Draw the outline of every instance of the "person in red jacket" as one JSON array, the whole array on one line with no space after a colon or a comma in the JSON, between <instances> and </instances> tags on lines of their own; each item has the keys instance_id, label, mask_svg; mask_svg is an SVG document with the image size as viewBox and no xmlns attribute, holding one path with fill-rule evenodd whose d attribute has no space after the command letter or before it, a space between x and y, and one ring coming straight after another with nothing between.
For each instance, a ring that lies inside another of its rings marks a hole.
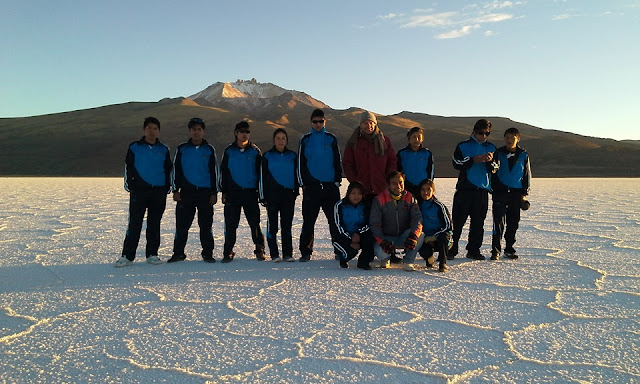
<instances>
[{"instance_id":1,"label":"person in red jacket","mask_svg":"<svg viewBox=\"0 0 640 384\"><path fill-rule=\"evenodd\" d=\"M353 133L346 145L343 158L343 167L345 175L350 182L359 181L365 187L365 198L368 203L378 194L387 190L386 175L397 170L397 158L390 139L384 135L378 126L376 117L372 112L365 111L361 114L359 126Z\"/></svg>"}]
</instances>

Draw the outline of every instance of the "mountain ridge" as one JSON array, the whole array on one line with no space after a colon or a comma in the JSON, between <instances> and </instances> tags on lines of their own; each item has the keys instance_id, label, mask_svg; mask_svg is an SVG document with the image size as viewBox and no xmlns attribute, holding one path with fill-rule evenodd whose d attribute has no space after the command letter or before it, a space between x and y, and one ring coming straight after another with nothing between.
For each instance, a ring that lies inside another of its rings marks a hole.
<instances>
[{"instance_id":1,"label":"mountain ridge","mask_svg":"<svg viewBox=\"0 0 640 384\"><path fill-rule=\"evenodd\" d=\"M285 89L270 83L260 83L254 79L230 83L217 82L189 97L164 98L156 102L129 102L74 111L28 117L0 119L0 176L121 176L127 145L142 136L142 122L146 116L156 116L161 122L161 140L173 150L188 138L187 121L195 116L205 119L207 129L205 138L215 146L219 157L227 145L233 140L233 128L238 121L248 120L252 127L252 139L264 152L272 147L272 133L277 128L286 128L289 134L289 148L297 150L299 137L310 130L309 117L314 108L323 108L327 117L327 130L337 136L341 151L358 124L358 118L363 108L333 109L323 102L303 92ZM412 126L421 126L425 131L425 145L433 152L437 177L456 177L458 172L452 167L451 158L456 145L470 136L474 122L480 118L487 118L493 122L491 141L499 147L503 145L502 133L509 127L517 127L522 135L522 146L530 152L533 177L640 177L640 168L634 165L640 163L640 141L620 141L586 136L555 130L549 130L497 116L442 116L406 111L391 115L377 114L380 127L386 136L390 138L396 151L407 145L406 133Z\"/></svg>"}]
</instances>

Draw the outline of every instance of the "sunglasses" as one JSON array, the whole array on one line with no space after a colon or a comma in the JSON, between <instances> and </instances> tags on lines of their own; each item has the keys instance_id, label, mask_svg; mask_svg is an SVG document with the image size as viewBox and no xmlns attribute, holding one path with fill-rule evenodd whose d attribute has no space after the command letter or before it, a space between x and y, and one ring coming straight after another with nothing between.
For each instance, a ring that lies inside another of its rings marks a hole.
<instances>
[{"instance_id":1,"label":"sunglasses","mask_svg":"<svg viewBox=\"0 0 640 384\"><path fill-rule=\"evenodd\" d=\"M311 122L314 124L321 124L325 122L325 120L312 120Z\"/></svg>"},{"instance_id":2,"label":"sunglasses","mask_svg":"<svg viewBox=\"0 0 640 384\"><path fill-rule=\"evenodd\" d=\"M476 134L481 135L487 137L490 135L490 131L483 131L481 132L476 132Z\"/></svg>"},{"instance_id":3,"label":"sunglasses","mask_svg":"<svg viewBox=\"0 0 640 384\"><path fill-rule=\"evenodd\" d=\"M250 130L242 129L240 129L236 131L239 133L248 134L250 134Z\"/></svg>"}]
</instances>

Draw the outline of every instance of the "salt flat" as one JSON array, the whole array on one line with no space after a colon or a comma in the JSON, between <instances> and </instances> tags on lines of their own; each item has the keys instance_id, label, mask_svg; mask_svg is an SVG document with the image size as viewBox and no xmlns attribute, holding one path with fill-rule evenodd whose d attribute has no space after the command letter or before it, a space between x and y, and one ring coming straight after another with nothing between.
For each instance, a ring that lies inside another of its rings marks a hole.
<instances>
[{"instance_id":1,"label":"salt flat","mask_svg":"<svg viewBox=\"0 0 640 384\"><path fill-rule=\"evenodd\" d=\"M275 263L253 260L248 227L242 218L236 259L228 264L201 262L195 222L191 232L185 262L155 266L144 263L144 235L134 266L118 269L112 267L121 250L127 218L128 197L120 179L2 178L4 197L0 203L0 383L150 383L245 383L636 383L640 378L640 179L534 179L530 210L524 213L518 235L519 260L475 261L459 257L450 262L450 272L443 275L429 269L409 274L399 269L363 271L355 268L341 269L333 258L324 217L318 219L315 254L311 263ZM169 201L162 225L162 258L171 256L175 205ZM450 207L455 179L437 180L437 197ZM214 231L217 253L221 252L223 230L221 205L216 205ZM490 213L485 226L485 255L489 255ZM301 219L299 209L294 220L294 235L299 234Z\"/></svg>"}]
</instances>

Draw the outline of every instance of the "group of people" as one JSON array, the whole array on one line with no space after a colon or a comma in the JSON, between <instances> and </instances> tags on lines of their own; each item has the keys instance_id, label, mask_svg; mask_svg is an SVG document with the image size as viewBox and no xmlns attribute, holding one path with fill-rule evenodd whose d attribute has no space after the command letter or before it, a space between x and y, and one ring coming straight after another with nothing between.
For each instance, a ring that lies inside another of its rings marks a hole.
<instances>
[{"instance_id":1,"label":"group of people","mask_svg":"<svg viewBox=\"0 0 640 384\"><path fill-rule=\"evenodd\" d=\"M373 113L364 111L342 154L336 136L327 131L325 113L315 108L310 117L311 130L301 137L297 153L288 148L288 133L281 127L273 131L273 147L264 154L250 139L251 130L248 121L240 121L234 128L234 141L226 147L219 164L214 147L205 140L205 122L197 117L188 121L189 139L178 146L172 162L169 148L159 141L160 123L154 116L146 118L143 125L144 137L130 144L125 161L125 189L130 193L129 220L121 257L115 264L116 268L131 265L135 257L144 217L147 211L146 259L149 264L159 264L160 222L166 206L166 195L171 192L176 203L176 227L172 255L166 263L184 261L188 232L197 213L204 262L214 263L213 209L220 191L224 206L224 244L221 262L228 263L234 259L237 228L243 211L250 228L256 259L265 260L265 239L260 226L260 203L266 208L268 257L275 262L294 262L292 224L297 196L302 188L302 227L299 240L300 263L310 261L313 254L315 224L321 209L327 220L334 253L341 267L349 268L348 262L357 257L357 267L368 271L377 256L380 268L387 268L392 263L402 263L403 270L414 271L418 253L425 261L427 267L434 267L434 253L438 252L438 270L445 273L448 261L458 255L458 244L463 227L470 216L470 225L467 258L484 260L480 250L490 191L493 198L493 229L491 259L496 261L502 252L500 239L505 238L504 258L518 258L514 247L521 209L527 209L531 174L528 153L519 146L520 134L516 128L509 128L504 134L505 146L499 148L487 141L492 123L483 118L477 122L469 139L458 144L453 156L453 166L460 171L453 202L452 214L435 196L433 154L423 145L424 131L418 126L407 132L408 145L396 153L389 138L383 134ZM341 198L339 189L344 173L349 183L345 196ZM276 239L281 230L281 253Z\"/></svg>"}]
</instances>

